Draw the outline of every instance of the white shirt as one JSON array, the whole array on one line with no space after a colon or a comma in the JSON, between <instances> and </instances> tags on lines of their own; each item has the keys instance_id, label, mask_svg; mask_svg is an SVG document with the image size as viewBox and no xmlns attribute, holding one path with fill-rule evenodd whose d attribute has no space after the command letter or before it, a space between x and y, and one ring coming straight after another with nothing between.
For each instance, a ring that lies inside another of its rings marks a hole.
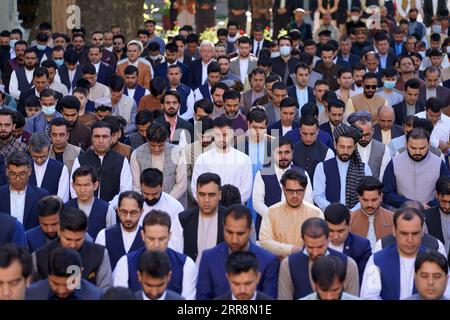
<instances>
[{"instance_id":1,"label":"white shirt","mask_svg":"<svg viewBox=\"0 0 450 320\"><path fill-rule=\"evenodd\" d=\"M183 114L179 114L179 116L183 119L187 121L193 118L194 118L194 106L196 101L194 93L191 89L190 92L187 98L186 105L187 109L185 113Z\"/></svg>"},{"instance_id":2,"label":"white shirt","mask_svg":"<svg viewBox=\"0 0 450 320\"><path fill-rule=\"evenodd\" d=\"M371 152L372 144L373 140L365 147L360 146L362 145L357 144L357 148L359 153L361 157L362 162L367 163L368 165ZM383 181L383 177L386 166L387 166L391 159L391 155L389 150L387 146L385 146L384 145L385 149L381 163L380 170L380 176L378 177L380 181Z\"/></svg>"},{"instance_id":3,"label":"white shirt","mask_svg":"<svg viewBox=\"0 0 450 320\"><path fill-rule=\"evenodd\" d=\"M207 70L209 63L205 64L202 60L202 77L201 84L203 84L207 81L208 77Z\"/></svg>"},{"instance_id":4,"label":"white shirt","mask_svg":"<svg viewBox=\"0 0 450 320\"><path fill-rule=\"evenodd\" d=\"M16 71L13 71L11 75L9 87L9 91L11 96L17 100L19 100L21 92L19 89L19 85L16 73ZM33 78L33 74L35 69L29 70L25 67L25 73L28 83L32 83Z\"/></svg>"},{"instance_id":5,"label":"white shirt","mask_svg":"<svg viewBox=\"0 0 450 320\"><path fill-rule=\"evenodd\" d=\"M25 190L19 192L10 190L10 204L11 216L15 217L20 223L23 223L25 204L26 193L27 189L25 187Z\"/></svg>"},{"instance_id":6,"label":"white shirt","mask_svg":"<svg viewBox=\"0 0 450 320\"><path fill-rule=\"evenodd\" d=\"M259 50L260 52L263 47L264 39L259 42L254 39L253 42L254 54L256 55L258 48L259 45ZM259 52L258 53L259 55Z\"/></svg>"},{"instance_id":7,"label":"white shirt","mask_svg":"<svg viewBox=\"0 0 450 320\"><path fill-rule=\"evenodd\" d=\"M330 248L337 251L342 253L344 249L344 243L340 244L341 245L336 246L331 243L331 241L329 241L328 246Z\"/></svg>"},{"instance_id":8,"label":"white shirt","mask_svg":"<svg viewBox=\"0 0 450 320\"><path fill-rule=\"evenodd\" d=\"M116 213L114 209L109 205L105 221L106 227L116 224ZM83 211L89 219L90 213L91 215L92 208L95 198L92 198L90 202L88 203L82 203L78 200L78 205L79 209Z\"/></svg>"},{"instance_id":9,"label":"white shirt","mask_svg":"<svg viewBox=\"0 0 450 320\"><path fill-rule=\"evenodd\" d=\"M99 70L101 62L96 63L98 64L93 64L96 69L96 74L98 75L99 74Z\"/></svg>"},{"instance_id":10,"label":"white shirt","mask_svg":"<svg viewBox=\"0 0 450 320\"><path fill-rule=\"evenodd\" d=\"M282 134L283 136L287 134L288 132L292 131L292 126L288 127L286 127L282 126Z\"/></svg>"},{"instance_id":11,"label":"white shirt","mask_svg":"<svg viewBox=\"0 0 450 320\"><path fill-rule=\"evenodd\" d=\"M380 295L382 288L381 276L379 267L375 265L372 254L368 261L364 273L361 288L360 297L365 300L379 300L381 299ZM407 258L400 256L400 300L407 298L413 294L414 278L414 268L415 258Z\"/></svg>"},{"instance_id":12,"label":"white shirt","mask_svg":"<svg viewBox=\"0 0 450 320\"><path fill-rule=\"evenodd\" d=\"M368 230L367 237L366 237L370 242L373 253L377 242L375 230L375 216L373 213L372 215L368 215L368 221L369 225Z\"/></svg>"},{"instance_id":13,"label":"white shirt","mask_svg":"<svg viewBox=\"0 0 450 320\"><path fill-rule=\"evenodd\" d=\"M194 97L195 97L195 101L194 103L204 98L202 93L200 91L198 87L193 93ZM208 91L211 92L211 88L212 88L208 83ZM192 93L192 90L191 91ZM193 106L192 107L193 109Z\"/></svg>"},{"instance_id":14,"label":"white shirt","mask_svg":"<svg viewBox=\"0 0 450 320\"><path fill-rule=\"evenodd\" d=\"M66 165L64 165L61 174L59 178L57 196L59 197L65 202L69 201L69 174ZM34 169L37 185L37 187L41 188L41 187L43 180L47 167L49 160L48 158L47 160L42 166L38 166L34 161Z\"/></svg>"},{"instance_id":15,"label":"white shirt","mask_svg":"<svg viewBox=\"0 0 450 320\"><path fill-rule=\"evenodd\" d=\"M323 161L317 165L314 175L314 201L323 212L331 203L331 202L327 200L325 192L326 188L326 178L323 166ZM345 194L346 184L346 180L347 172L349 167L350 161L346 162L342 162L339 158L336 158L339 172L340 180L340 203L345 204L346 199ZM364 167L365 176L372 176L371 170L366 163ZM350 209L352 211L359 209L360 205L359 202L355 207Z\"/></svg>"},{"instance_id":16,"label":"white shirt","mask_svg":"<svg viewBox=\"0 0 450 320\"><path fill-rule=\"evenodd\" d=\"M127 159L124 157L120 178L120 190L118 194L109 202L112 208L117 208L118 204L118 200L120 193L127 191L133 190L132 185L132 176L130 166ZM72 169L71 176L72 177L75 170L81 167L77 156L74 162ZM71 197L76 199L76 193L71 184L70 191ZM102 163L104 157L99 157ZM101 183L99 189L99 195L101 188Z\"/></svg>"},{"instance_id":17,"label":"white shirt","mask_svg":"<svg viewBox=\"0 0 450 320\"><path fill-rule=\"evenodd\" d=\"M140 237L140 233L139 235L138 232L139 228L137 226L135 230L130 232L124 229L122 225L121 226L121 230L124 248L126 253L128 253L136 237L136 236ZM102 229L98 234L95 243L104 246L106 246L106 239L105 230L107 229Z\"/></svg>"},{"instance_id":18,"label":"white shirt","mask_svg":"<svg viewBox=\"0 0 450 320\"><path fill-rule=\"evenodd\" d=\"M201 154L198 158L193 169L191 187L193 195L196 195L197 185L197 179L201 174L209 172L218 174L221 178L222 185L230 184L235 186L241 191L241 199L243 203L247 202L251 196L253 177L251 160L247 155L239 151L234 148L230 147L227 153L218 152L216 147L211 148L213 149Z\"/></svg>"},{"instance_id":19,"label":"white shirt","mask_svg":"<svg viewBox=\"0 0 450 320\"><path fill-rule=\"evenodd\" d=\"M308 91L307 86L303 88L298 88L300 87L296 86L296 90L297 100L299 107L299 112L300 112L303 106L308 103Z\"/></svg>"},{"instance_id":20,"label":"white shirt","mask_svg":"<svg viewBox=\"0 0 450 320\"><path fill-rule=\"evenodd\" d=\"M447 255L444 244L438 239L436 239L438 242L438 249L437 251L445 256ZM375 247L372 251L373 255L374 254L377 252L383 250L382 243L381 239L377 241Z\"/></svg>"},{"instance_id":21,"label":"white shirt","mask_svg":"<svg viewBox=\"0 0 450 320\"><path fill-rule=\"evenodd\" d=\"M190 300L195 300L196 296L196 287L198 272L198 270L194 262L190 257L186 257L186 260L183 269L182 294L181 294L185 299ZM127 256L123 256L119 260L113 273L113 281L114 287L122 287L129 288L128 281L128 263Z\"/></svg>"},{"instance_id":22,"label":"white shirt","mask_svg":"<svg viewBox=\"0 0 450 320\"><path fill-rule=\"evenodd\" d=\"M434 127L430 137L430 141L432 146L438 148L439 146L439 141L441 140L447 142L449 141L450 129L450 117L449 117L443 113L442 112L440 120L436 123L435 127ZM426 115L426 111L422 111L424 112L417 113L416 116L420 118L427 118Z\"/></svg>"},{"instance_id":23,"label":"white shirt","mask_svg":"<svg viewBox=\"0 0 450 320\"><path fill-rule=\"evenodd\" d=\"M165 292L157 299L155 301L157 300L161 301L165 300L167 295L167 291L163 291ZM144 301L149 301L154 300L149 298L148 297L142 290L142 296Z\"/></svg>"},{"instance_id":24,"label":"white shirt","mask_svg":"<svg viewBox=\"0 0 450 320\"><path fill-rule=\"evenodd\" d=\"M244 59L240 58L237 60L239 61L240 75L240 79L243 80L245 79L248 74L249 58Z\"/></svg>"},{"instance_id":25,"label":"white shirt","mask_svg":"<svg viewBox=\"0 0 450 320\"><path fill-rule=\"evenodd\" d=\"M261 171L258 171L255 176L253 187L253 206L256 212L262 217L266 215L269 209L264 200L265 196L265 184L263 178L262 180ZM308 181L304 197L304 201L306 201L313 204L313 193L311 185L311 181L309 176L307 172L305 171L306 176ZM281 184L280 180L283 175L289 168L284 170L275 165L275 172L281 189ZM281 192L281 201L285 201L285 197L283 192Z\"/></svg>"},{"instance_id":26,"label":"white shirt","mask_svg":"<svg viewBox=\"0 0 450 320\"><path fill-rule=\"evenodd\" d=\"M150 206L144 202L144 212L141 217L139 224L141 226L143 225L143 221L145 217L150 211L155 210L160 210L168 213L171 219L171 237L169 243L169 247L174 250L178 252L184 252L184 246L183 229L179 220L178 216L184 209L180 202L170 195L164 192L162 192L161 198L156 205Z\"/></svg>"}]
</instances>

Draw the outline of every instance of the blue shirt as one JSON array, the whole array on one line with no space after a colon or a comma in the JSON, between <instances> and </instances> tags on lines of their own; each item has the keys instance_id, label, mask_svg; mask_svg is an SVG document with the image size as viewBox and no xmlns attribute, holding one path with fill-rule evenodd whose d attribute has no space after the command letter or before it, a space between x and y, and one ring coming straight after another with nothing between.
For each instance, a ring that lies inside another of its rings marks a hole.
<instances>
[{"instance_id":1,"label":"blue shirt","mask_svg":"<svg viewBox=\"0 0 450 320\"><path fill-rule=\"evenodd\" d=\"M13 236L11 240L11 242L19 246L24 247L28 247L25 235L25 231L23 226L21 222L20 224L20 221L16 220L15 224L15 228Z\"/></svg>"},{"instance_id":2,"label":"blue shirt","mask_svg":"<svg viewBox=\"0 0 450 320\"><path fill-rule=\"evenodd\" d=\"M252 165L253 181L255 177L257 172L262 169L264 163L266 147L266 140L262 140L261 142L257 143L253 143L249 142L248 144L249 156L251 160ZM256 212L253 207L252 198L251 196L247 203L247 206L251 211L253 219L256 223Z\"/></svg>"}]
</instances>

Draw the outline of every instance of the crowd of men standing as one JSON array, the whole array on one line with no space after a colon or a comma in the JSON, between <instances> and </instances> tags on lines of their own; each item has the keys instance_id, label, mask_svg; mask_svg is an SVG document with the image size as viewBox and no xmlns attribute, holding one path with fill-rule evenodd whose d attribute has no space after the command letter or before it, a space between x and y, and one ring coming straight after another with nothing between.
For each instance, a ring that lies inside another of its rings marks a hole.
<instances>
[{"instance_id":1,"label":"crowd of men standing","mask_svg":"<svg viewBox=\"0 0 450 320\"><path fill-rule=\"evenodd\" d=\"M449 17L445 1L385 1L378 30L366 26L369 1L260 1L229 1L230 16L227 28L217 30L218 43L199 39L199 33L214 22L214 1L176 1L172 5L178 11L179 34L165 42L155 34L156 22L147 20L134 39L126 39L119 25L105 31L74 29L69 35L52 31L48 23L41 24L35 42L28 44L19 29L0 32L0 196L0 299L59 300L130 300L270 300L447 299L450 295L448 276L450 244L450 175L449 168L450 106ZM254 17L251 36L240 34L249 4ZM80 269L79 286L68 285L75 267ZM266 39L265 30L273 20L273 38ZM288 33L277 38L280 29L288 29Z\"/></svg>"}]
</instances>

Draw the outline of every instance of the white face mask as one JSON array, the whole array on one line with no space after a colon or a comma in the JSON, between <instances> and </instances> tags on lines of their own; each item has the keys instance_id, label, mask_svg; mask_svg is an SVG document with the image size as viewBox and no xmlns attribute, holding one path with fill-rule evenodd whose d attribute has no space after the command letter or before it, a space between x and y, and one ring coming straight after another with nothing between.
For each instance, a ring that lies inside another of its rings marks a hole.
<instances>
[{"instance_id":1,"label":"white face mask","mask_svg":"<svg viewBox=\"0 0 450 320\"><path fill-rule=\"evenodd\" d=\"M358 16L353 15L352 14L351 19L353 22L357 22L358 21L360 17Z\"/></svg>"},{"instance_id":2,"label":"white face mask","mask_svg":"<svg viewBox=\"0 0 450 320\"><path fill-rule=\"evenodd\" d=\"M287 57L288 56L291 54L291 47L287 46L283 46L281 47L280 48L280 52L281 56Z\"/></svg>"},{"instance_id":3,"label":"white face mask","mask_svg":"<svg viewBox=\"0 0 450 320\"><path fill-rule=\"evenodd\" d=\"M280 52L278 51L276 52L271 52L271 58L275 58L280 57Z\"/></svg>"},{"instance_id":4,"label":"white face mask","mask_svg":"<svg viewBox=\"0 0 450 320\"><path fill-rule=\"evenodd\" d=\"M49 116L53 116L55 114L56 110L56 105L52 105L54 106L42 106L42 112L45 114L43 115Z\"/></svg>"},{"instance_id":5,"label":"white face mask","mask_svg":"<svg viewBox=\"0 0 450 320\"><path fill-rule=\"evenodd\" d=\"M450 53L450 46L447 46L446 48L446 52L449 53Z\"/></svg>"}]
</instances>

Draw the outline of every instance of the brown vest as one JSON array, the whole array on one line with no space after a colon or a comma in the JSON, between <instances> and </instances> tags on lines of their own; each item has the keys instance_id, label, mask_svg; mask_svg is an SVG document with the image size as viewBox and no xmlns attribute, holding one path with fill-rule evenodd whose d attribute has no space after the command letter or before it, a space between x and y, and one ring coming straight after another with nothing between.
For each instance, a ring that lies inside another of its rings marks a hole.
<instances>
[{"instance_id":1,"label":"brown vest","mask_svg":"<svg viewBox=\"0 0 450 320\"><path fill-rule=\"evenodd\" d=\"M378 240L388 235L392 234L393 226L393 212L392 212L380 207L376 214L374 223L375 225L375 229L376 239ZM359 209L351 214L350 227L350 232L360 236L366 238L368 233L369 224L367 215L361 210L363 209Z\"/></svg>"}]
</instances>

